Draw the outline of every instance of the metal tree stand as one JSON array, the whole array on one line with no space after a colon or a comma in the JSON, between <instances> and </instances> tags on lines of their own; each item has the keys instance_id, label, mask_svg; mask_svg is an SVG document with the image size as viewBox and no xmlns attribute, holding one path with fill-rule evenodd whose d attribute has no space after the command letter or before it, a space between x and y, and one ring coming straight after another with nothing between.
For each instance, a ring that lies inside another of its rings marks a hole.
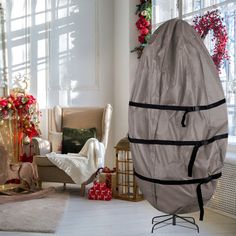
<instances>
[{"instance_id":1,"label":"metal tree stand","mask_svg":"<svg viewBox=\"0 0 236 236\"><path fill-rule=\"evenodd\" d=\"M194 218L192 217L182 217L178 215L174 215L168 214L166 215L156 216L152 218L152 225L153 223L152 229L152 233L154 232L155 228L157 229L171 224L175 226L176 225L183 227L197 230L198 234L199 232L199 227L196 223ZM192 227L190 227L186 225L183 224L186 224L186 223L192 225L194 226ZM161 225L159 224L165 224L163 225L156 228L157 225ZM178 223L177 219L181 219L180 220ZM173 221L170 223L168 223L168 221ZM157 220L159 219L160 221Z\"/></svg>"}]
</instances>

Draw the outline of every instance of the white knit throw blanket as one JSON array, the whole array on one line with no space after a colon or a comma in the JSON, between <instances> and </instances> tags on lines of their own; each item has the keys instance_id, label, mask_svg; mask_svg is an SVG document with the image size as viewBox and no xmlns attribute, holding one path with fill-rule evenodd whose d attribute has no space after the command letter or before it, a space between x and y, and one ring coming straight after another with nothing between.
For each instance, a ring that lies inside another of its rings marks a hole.
<instances>
[{"instance_id":1,"label":"white knit throw blanket","mask_svg":"<svg viewBox=\"0 0 236 236\"><path fill-rule=\"evenodd\" d=\"M47 154L46 155L50 161L56 165L56 166L64 171L69 175L76 184L81 184L89 179L92 174L96 172L98 168L103 166L104 162L105 150L103 143L99 142L96 138L92 138L88 140L87 141L81 151L77 154L72 153L64 154L58 154L54 152Z\"/></svg>"}]
</instances>

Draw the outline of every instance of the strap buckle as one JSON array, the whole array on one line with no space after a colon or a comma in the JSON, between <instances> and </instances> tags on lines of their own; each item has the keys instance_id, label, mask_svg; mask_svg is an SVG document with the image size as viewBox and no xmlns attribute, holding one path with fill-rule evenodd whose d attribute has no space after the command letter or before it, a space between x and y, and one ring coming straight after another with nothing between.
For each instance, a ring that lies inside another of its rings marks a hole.
<instances>
[{"instance_id":1,"label":"strap buckle","mask_svg":"<svg viewBox=\"0 0 236 236\"><path fill-rule=\"evenodd\" d=\"M200 107L199 106L195 106L191 108L193 108L192 112L193 111L200 111Z\"/></svg>"}]
</instances>

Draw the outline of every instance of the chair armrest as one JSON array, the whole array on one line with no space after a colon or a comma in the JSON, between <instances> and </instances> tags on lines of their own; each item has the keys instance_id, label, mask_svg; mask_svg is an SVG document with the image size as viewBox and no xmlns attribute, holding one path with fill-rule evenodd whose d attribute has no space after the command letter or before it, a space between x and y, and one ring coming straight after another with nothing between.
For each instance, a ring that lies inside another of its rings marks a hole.
<instances>
[{"instance_id":1,"label":"chair armrest","mask_svg":"<svg viewBox=\"0 0 236 236\"><path fill-rule=\"evenodd\" d=\"M51 145L49 141L38 137L34 137L33 139L32 137L32 142L34 150L35 155L44 155L51 152Z\"/></svg>"}]
</instances>

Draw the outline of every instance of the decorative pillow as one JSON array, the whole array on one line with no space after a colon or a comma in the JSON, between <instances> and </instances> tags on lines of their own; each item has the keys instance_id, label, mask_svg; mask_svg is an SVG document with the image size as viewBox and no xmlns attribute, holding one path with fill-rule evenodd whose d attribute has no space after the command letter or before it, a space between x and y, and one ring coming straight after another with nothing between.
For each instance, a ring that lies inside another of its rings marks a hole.
<instances>
[{"instance_id":1,"label":"decorative pillow","mask_svg":"<svg viewBox=\"0 0 236 236\"><path fill-rule=\"evenodd\" d=\"M82 148L86 142L89 138L96 138L96 128L82 129L76 129L64 127L63 130L62 150L62 154L73 153L79 153Z\"/></svg>"}]
</instances>

